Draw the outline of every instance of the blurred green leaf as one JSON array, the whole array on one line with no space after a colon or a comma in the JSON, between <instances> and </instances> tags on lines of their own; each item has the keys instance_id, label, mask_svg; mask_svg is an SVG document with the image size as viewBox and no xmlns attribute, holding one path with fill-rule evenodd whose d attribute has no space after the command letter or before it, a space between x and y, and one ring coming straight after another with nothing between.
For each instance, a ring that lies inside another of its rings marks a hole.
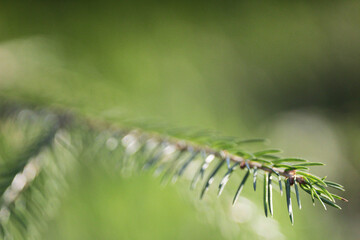
<instances>
[{"instance_id":1,"label":"blurred green leaf","mask_svg":"<svg viewBox=\"0 0 360 240\"><path fill-rule=\"evenodd\" d=\"M220 161L216 167L210 175L205 184L201 192L200 199L202 199L205 193L208 189L212 183L217 172L219 171L223 164L225 164L225 161L221 160Z\"/></svg>"},{"instance_id":2,"label":"blurred green leaf","mask_svg":"<svg viewBox=\"0 0 360 240\"><path fill-rule=\"evenodd\" d=\"M306 162L307 160L299 158L282 158L280 159L271 161L275 164L277 164L285 162Z\"/></svg>"}]
</instances>

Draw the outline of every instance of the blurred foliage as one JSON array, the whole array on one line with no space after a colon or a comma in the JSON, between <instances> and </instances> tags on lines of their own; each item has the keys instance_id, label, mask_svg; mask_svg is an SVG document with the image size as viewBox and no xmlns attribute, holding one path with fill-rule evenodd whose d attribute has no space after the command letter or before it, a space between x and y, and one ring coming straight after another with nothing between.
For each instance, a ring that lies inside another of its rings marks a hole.
<instances>
[{"instance_id":1,"label":"blurred foliage","mask_svg":"<svg viewBox=\"0 0 360 240\"><path fill-rule=\"evenodd\" d=\"M345 195L351 202L340 212L330 210L326 213L305 205L294 228L288 227L286 209L279 213L280 229L284 238L303 239L307 237L322 239L324 231L333 239L356 239L359 234L359 196L360 164L358 153L360 146L360 58L360 2L347 1L300 1L296 2L276 1L271 2L249 1L230 3L210 1L204 2L142 2L126 3L107 1L96 2L88 1L25 1L19 2L3 1L0 11L0 94L7 99L15 99L35 104L70 109L92 118L117 122L124 117L163 119L176 126L199 126L242 138L265 136L273 140L273 144L284 148L287 155L296 155L327 163L326 172L317 171L319 175L327 174L347 188ZM202 218L195 220L192 230L176 230L195 216L191 207L185 204L171 188L162 192L154 181L147 177L110 180L102 174L85 172L78 177L87 183L77 187L77 191L67 202L48 233L61 239L97 239L104 233L109 238L136 238L134 229L122 236L122 232L139 226L138 234L145 234L146 238L201 238L213 236L218 240L220 236L231 238L215 226L209 228ZM143 227L103 211L104 191L109 200L109 208L125 209L139 218ZM133 188L139 192L151 189L146 196L150 203L144 203L145 215L133 204L134 200L141 202L142 195L135 195ZM272 219L260 222L253 221L251 226L270 226ZM156 200L165 203L152 212L150 208ZM122 190L128 197L120 203L115 199L119 199ZM171 230L165 231L150 227L157 224ZM89 228L101 235L87 236ZM271 235L258 234L259 238L274 239ZM166 212L173 214L170 222ZM105 185L109 181L114 181L112 186ZM283 203L273 208L282 209ZM182 237L180 231L189 235ZM72 203L82 206L77 209ZM151 218L158 213L158 219ZM181 210L172 212L175 207Z\"/></svg>"}]
</instances>

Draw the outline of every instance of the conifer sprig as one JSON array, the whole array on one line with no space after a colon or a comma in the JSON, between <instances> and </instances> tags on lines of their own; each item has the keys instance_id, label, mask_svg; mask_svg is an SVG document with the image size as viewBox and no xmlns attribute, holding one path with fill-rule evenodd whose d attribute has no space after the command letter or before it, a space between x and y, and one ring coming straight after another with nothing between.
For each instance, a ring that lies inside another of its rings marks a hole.
<instances>
[{"instance_id":1,"label":"conifer sprig","mask_svg":"<svg viewBox=\"0 0 360 240\"><path fill-rule=\"evenodd\" d=\"M124 126L114 126L97 122L70 114L64 114L59 111L43 109L31 111L35 114L43 114L45 130L37 139L31 141L30 147L21 154L7 166L2 168L0 179L2 184L0 218L0 235L10 234L7 228L9 219L19 224L20 232L24 232L29 223L20 221L23 217L18 212L14 204L17 198L27 194L35 189L43 190L41 183L37 181L27 181L11 202L7 197L15 185L17 175L22 177L27 166L32 163L32 159L46 151L53 149L53 140L58 131L65 128L70 136L75 129L83 144L78 145L85 146L81 151L90 153L80 155L92 156L96 161L100 153L107 152L108 161L115 164L121 168L120 172L125 173L138 170L153 170L156 175L161 175L161 182L166 183L169 179L173 182L182 177L188 169L194 168L194 161L202 161L199 168L193 175L190 188L194 189L200 181L205 180L204 184L200 193L202 199L219 174L225 169L225 173L218 184L218 196L222 194L225 187L235 172L246 171L235 192L232 204L235 204L251 174L252 184L255 192L260 172L263 177L263 192L264 210L266 216L274 214L273 201L273 185L278 183L281 195L283 190L282 180L285 184L286 200L291 223L294 223L291 193L294 190L298 207L301 208L300 189L311 196L312 202L319 201L326 210L326 205L341 209L335 200L348 201L342 197L330 192L329 188L344 191L344 187L339 184L317 176L309 172L309 167L325 165L317 162L310 162L301 158L283 158L278 155L282 151L277 149L268 149L251 152L247 150L247 145L266 141L262 139L242 139L234 137L224 137L212 131L205 131L165 128L131 122L124 122ZM0 106L0 120L20 115L24 108L18 106L14 107ZM63 144L77 159L75 152L81 152L74 144ZM39 163L36 175L40 175L41 171L46 171L46 167ZM43 178L50 178L53 176L46 174ZM53 158L53 163L58 164L56 158ZM98 138L106 133L106 137Z\"/></svg>"},{"instance_id":2,"label":"conifer sprig","mask_svg":"<svg viewBox=\"0 0 360 240\"><path fill-rule=\"evenodd\" d=\"M337 183L326 181L325 178L321 178L309 172L309 166L323 166L323 163L311 162L301 158L282 158L274 154L279 153L279 150L264 150L252 153L241 150L245 147L239 144L235 144L229 139L225 142L216 141L214 146L210 140L207 146L199 145L203 143L189 140L187 141L181 140L167 136L163 138L156 136L157 141L174 147L180 153L192 152L203 153L210 159L217 159L218 163L207 179L202 189L200 198L202 198L213 182L215 177L223 166L227 166L227 171L220 182L219 186L218 195L222 193L226 185L234 171L244 169L246 172L234 196L233 204L235 204L251 172L253 173L253 180L254 190L256 190L257 171L263 171L264 175L264 205L265 215L273 215L273 196L272 192L273 180L273 176L277 176L280 190L282 194L282 185L281 181L285 180L287 202L290 219L292 224L294 222L291 197L291 189L294 189L298 206L301 210L301 205L299 187L312 196L313 200L316 199L326 208L325 204L340 209L342 208L336 203L335 199L341 200L347 202L345 198L329 192L328 187L344 191L344 187ZM208 168L209 161L205 160L198 173L194 177L193 182L197 182L199 177L204 175L204 171ZM250 140L235 141L236 143L254 142ZM180 169L188 166L189 162L185 161ZM224 149L218 150L217 146L222 146ZM267 154L271 154L270 158ZM233 161L233 165L229 164Z\"/></svg>"},{"instance_id":3,"label":"conifer sprig","mask_svg":"<svg viewBox=\"0 0 360 240\"><path fill-rule=\"evenodd\" d=\"M221 195L226 185L235 171L244 169L246 172L237 189L234 196L233 205L235 203L248 179L250 173L253 173L253 180L254 190L256 190L257 175L260 170L264 175L264 203L265 215L270 212L271 217L273 214L273 194L272 187L274 183L273 179L276 177L278 182L281 195L282 195L282 181L285 181L287 204L291 223L294 222L292 207L291 195L292 189L295 191L297 204L301 210L301 203L299 189L311 195L313 200L317 199L326 209L325 204L339 209L342 208L336 203L335 199L347 202L345 198L329 192L328 188L333 188L339 190L344 191L344 187L337 183L327 181L326 178L321 178L309 172L309 167L316 166L323 166L323 163L315 162L310 162L302 158L283 158L278 155L282 151L277 149L267 149L254 152L245 151L247 144L267 141L264 139L241 139L233 137L224 137L210 131L200 131L188 130L176 131L160 129L155 130L150 128L146 130L136 127L135 130L130 130L123 134L133 135L134 141L140 140L145 146L147 141L157 142L160 147L157 151L157 155L153 154L150 160L144 164L150 168L162 162L163 155L158 153L160 153L169 147L173 148L176 156L174 159L167 172L174 172L175 179L181 176L186 168L201 155L203 159L200 169L194 175L191 186L194 188L199 180L203 178L210 164L216 160L218 163L207 178L201 191L200 198L203 198L210 186L214 181L221 168L227 168L227 171L220 181L218 189L218 195ZM186 160L182 160L181 155L190 154L190 157ZM171 158L166 160L167 162L171 162Z\"/></svg>"}]
</instances>

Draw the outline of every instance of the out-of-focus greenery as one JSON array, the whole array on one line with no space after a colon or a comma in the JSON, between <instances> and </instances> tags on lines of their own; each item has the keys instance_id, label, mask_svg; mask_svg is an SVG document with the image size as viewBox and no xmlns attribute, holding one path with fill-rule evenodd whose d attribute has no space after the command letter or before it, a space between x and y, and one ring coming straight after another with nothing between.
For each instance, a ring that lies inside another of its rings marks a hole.
<instances>
[{"instance_id":1,"label":"out-of-focus greenery","mask_svg":"<svg viewBox=\"0 0 360 240\"><path fill-rule=\"evenodd\" d=\"M243 2L236 3L214 2L150 2L125 3L105 1L93 2L86 1L20 2L16 3L9 1L2 4L0 11L0 94L6 98L71 109L89 117L116 122L124 117L147 118L156 117L177 126L193 126L216 129L226 134L243 137L270 137L273 146L284 148L287 155L297 155L328 164L319 173L344 184L347 190L344 195L350 202L344 205L342 211L330 209L326 212L319 206L312 208L310 199L303 199L304 209L295 213L295 227L290 226L283 199L278 198L275 207L281 235L259 232L258 238L329 239L356 239L360 234L359 187L360 111L360 5L359 1ZM271 219L252 221L249 225L239 224L237 234L227 234L225 228L209 222L202 211L194 207L202 204L196 201L192 204L171 186L164 189L150 176L127 178L109 177L102 171L83 170L61 209L59 217L52 222L47 237L53 239L184 239L248 237L248 230L278 226ZM245 189L244 196L249 195L260 208L261 196Z\"/></svg>"}]
</instances>

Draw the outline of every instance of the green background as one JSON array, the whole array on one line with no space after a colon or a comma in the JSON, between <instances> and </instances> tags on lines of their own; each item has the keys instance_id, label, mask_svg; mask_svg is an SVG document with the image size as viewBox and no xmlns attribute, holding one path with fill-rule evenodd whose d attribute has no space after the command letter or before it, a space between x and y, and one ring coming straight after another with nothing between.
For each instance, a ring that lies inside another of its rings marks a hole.
<instances>
[{"instance_id":1,"label":"green background","mask_svg":"<svg viewBox=\"0 0 360 240\"><path fill-rule=\"evenodd\" d=\"M243 194L254 202L251 217L244 222L234 224L233 217L220 216L213 208L222 207L229 212L228 199L218 199L210 194L203 204L197 200L198 192L189 192L186 180L162 189L158 179L146 174L129 178L111 176L100 170L83 169L73 183L56 219L51 223L46 235L47 239L269 239L357 239L360 234L359 188L360 110L360 1L279 1L265 2L255 1L233 2L215 1L183 2L135 2L129 3L105 1L3 1L0 11L0 94L6 98L71 109L87 117L116 122L124 117L167 122L173 126L192 126L218 130L227 135L244 137L266 137L272 140L271 146L283 148L287 156L299 156L326 163L325 167L314 169L316 173L343 184L347 190L343 195L351 201L343 206L342 212L332 208L325 212L319 204L312 208L310 199L303 196L304 210L295 210L295 227L289 224L284 198L277 197L275 220L262 218L261 193L253 193L248 185Z\"/></svg>"}]
</instances>

